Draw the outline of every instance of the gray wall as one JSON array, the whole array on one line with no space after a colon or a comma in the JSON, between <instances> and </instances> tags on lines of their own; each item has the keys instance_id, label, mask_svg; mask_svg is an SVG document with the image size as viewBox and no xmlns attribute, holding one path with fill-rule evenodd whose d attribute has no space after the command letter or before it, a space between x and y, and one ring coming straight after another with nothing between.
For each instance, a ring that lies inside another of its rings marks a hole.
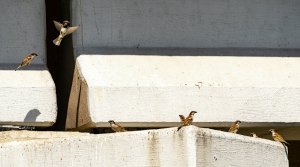
<instances>
[{"instance_id":1,"label":"gray wall","mask_svg":"<svg viewBox=\"0 0 300 167\"><path fill-rule=\"evenodd\" d=\"M34 60L33 64L45 64L46 60L45 49L46 51L46 44L45 39L46 33L45 18L45 2L42 0L0 0L0 9L1 13L0 18L1 25L0 26L0 63L16 64L21 62L24 56L32 52L37 52L40 56L38 59Z\"/></svg>"},{"instance_id":2,"label":"gray wall","mask_svg":"<svg viewBox=\"0 0 300 167\"><path fill-rule=\"evenodd\" d=\"M242 48L300 48L300 0L191 0L72 0L72 17L73 24L81 24L81 30L73 35L76 47L136 47L138 44L141 47L171 47L206 48L229 48L233 47Z\"/></svg>"}]
</instances>

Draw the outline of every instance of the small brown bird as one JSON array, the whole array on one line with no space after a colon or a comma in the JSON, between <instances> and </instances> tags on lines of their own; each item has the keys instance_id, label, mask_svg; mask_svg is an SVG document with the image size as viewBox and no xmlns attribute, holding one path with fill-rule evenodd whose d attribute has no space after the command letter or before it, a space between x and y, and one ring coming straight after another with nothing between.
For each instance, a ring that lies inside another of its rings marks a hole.
<instances>
[{"instance_id":1,"label":"small brown bird","mask_svg":"<svg viewBox=\"0 0 300 167\"><path fill-rule=\"evenodd\" d=\"M68 35L72 33L78 29L79 25L78 26L70 27L70 22L68 21L63 21L63 23L60 23L54 20L53 21L56 28L60 33L58 37L57 38L53 40L53 43L58 46L59 46L63 38Z\"/></svg>"},{"instance_id":2,"label":"small brown bird","mask_svg":"<svg viewBox=\"0 0 300 167\"><path fill-rule=\"evenodd\" d=\"M272 136L275 142L276 141L282 143L288 144L289 143L285 141L282 136L277 133L276 133L274 129L273 129L268 130L272 133Z\"/></svg>"},{"instance_id":3,"label":"small brown bird","mask_svg":"<svg viewBox=\"0 0 300 167\"><path fill-rule=\"evenodd\" d=\"M116 132L125 132L126 131L125 128L120 125L116 123L114 122L116 121L111 120L107 121L109 122L112 130Z\"/></svg>"},{"instance_id":4,"label":"small brown bird","mask_svg":"<svg viewBox=\"0 0 300 167\"><path fill-rule=\"evenodd\" d=\"M238 120L236 120L231 126L229 130L227 131L233 133L237 133L237 132L239 129L239 124L242 122Z\"/></svg>"},{"instance_id":5,"label":"small brown bird","mask_svg":"<svg viewBox=\"0 0 300 167\"><path fill-rule=\"evenodd\" d=\"M32 53L24 57L23 61L21 63L17 68L15 71L22 67L30 65L30 64L35 57L38 56L36 53Z\"/></svg>"},{"instance_id":6,"label":"small brown bird","mask_svg":"<svg viewBox=\"0 0 300 167\"><path fill-rule=\"evenodd\" d=\"M253 133L249 133L253 136L251 137L257 138L259 137L255 134L257 133L251 132Z\"/></svg>"},{"instance_id":7,"label":"small brown bird","mask_svg":"<svg viewBox=\"0 0 300 167\"><path fill-rule=\"evenodd\" d=\"M193 117L195 113L198 113L195 111L191 111L188 116L188 117L185 118L183 115L179 115L181 122L182 125L178 127L177 131L179 131L183 126L187 126L191 125L193 121Z\"/></svg>"}]
</instances>

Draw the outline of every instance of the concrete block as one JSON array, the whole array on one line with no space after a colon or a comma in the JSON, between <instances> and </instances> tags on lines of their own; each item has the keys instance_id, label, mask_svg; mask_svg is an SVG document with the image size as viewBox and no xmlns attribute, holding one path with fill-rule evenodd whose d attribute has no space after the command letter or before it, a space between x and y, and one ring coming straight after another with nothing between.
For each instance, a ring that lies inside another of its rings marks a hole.
<instances>
[{"instance_id":1,"label":"concrete block","mask_svg":"<svg viewBox=\"0 0 300 167\"><path fill-rule=\"evenodd\" d=\"M300 25L299 21L300 17L299 13L300 1L296 0L283 1L279 0L268 1L264 0L245 0L241 1L223 0L217 0L213 1L209 0L171 0L173 1L161 0L152 1L146 0L72 0L71 12L72 10L72 24L81 24L80 30L73 34L75 48L83 50L93 47L128 47L133 48L138 47L168 47L191 48L300 48Z\"/></svg>"},{"instance_id":2,"label":"concrete block","mask_svg":"<svg viewBox=\"0 0 300 167\"><path fill-rule=\"evenodd\" d=\"M178 126L179 119L178 114L186 115L192 110L198 111L194 119L195 125L210 127L228 127L232 121L239 119L243 122L243 127L270 127L299 126L300 120L300 107L298 103L300 99L300 71L299 67L300 58L264 57L216 57L194 56L163 56L149 55L145 56L123 55L86 55L82 54L77 59L69 105L66 128L71 129L76 128L109 127L107 121L112 119L128 127L159 127Z\"/></svg>"},{"instance_id":3,"label":"concrete block","mask_svg":"<svg viewBox=\"0 0 300 167\"><path fill-rule=\"evenodd\" d=\"M255 138L208 129L199 128L192 126L188 126L177 132L175 128L119 133L92 135L69 135L65 132L65 136L54 138L36 138L36 136L27 140L11 141L0 142L0 166L20 166L24 167L53 166L138 166L176 166L180 167L185 166L194 167L199 166L213 166L217 167L232 166L254 167L263 166L288 167L288 160L283 146L276 142L268 140Z\"/></svg>"},{"instance_id":4,"label":"concrete block","mask_svg":"<svg viewBox=\"0 0 300 167\"><path fill-rule=\"evenodd\" d=\"M1 80L0 85L0 125L13 125L36 126L51 126L56 120L57 112L56 95L56 91L54 83L50 74L47 70L23 70L19 71L9 70L0 70L0 76Z\"/></svg>"}]
</instances>

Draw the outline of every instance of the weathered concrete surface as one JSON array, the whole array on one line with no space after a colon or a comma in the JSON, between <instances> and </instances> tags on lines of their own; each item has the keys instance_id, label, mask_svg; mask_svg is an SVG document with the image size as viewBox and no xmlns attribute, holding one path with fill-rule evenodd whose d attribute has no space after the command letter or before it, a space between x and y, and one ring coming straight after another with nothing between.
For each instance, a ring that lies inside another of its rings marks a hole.
<instances>
[{"instance_id":1,"label":"weathered concrete surface","mask_svg":"<svg viewBox=\"0 0 300 167\"><path fill-rule=\"evenodd\" d=\"M0 57L1 63L10 64L16 64L20 63L27 54L35 52L40 56L34 60L32 64L46 64L46 25L45 2L40 0L0 0L0 10L2 13L0 16Z\"/></svg>"},{"instance_id":2,"label":"weathered concrete surface","mask_svg":"<svg viewBox=\"0 0 300 167\"><path fill-rule=\"evenodd\" d=\"M17 141L23 141L32 140L45 139L64 138L82 136L86 136L90 135L88 133L70 132L66 133L62 132L46 131L34 131L20 130L18 131L6 131L0 132L0 143L12 142Z\"/></svg>"},{"instance_id":3,"label":"weathered concrete surface","mask_svg":"<svg viewBox=\"0 0 300 167\"><path fill-rule=\"evenodd\" d=\"M228 127L232 121L238 119L244 122L242 127L264 127L299 126L300 120L300 107L298 103L300 99L300 71L299 67L300 58L264 57L218 57L182 56L155 56L111 55L82 55L77 58L75 74L69 104L67 123L67 128L90 127L109 127L107 121L112 119L128 127L160 127L177 126L179 121L179 114L187 115L192 110L198 111L194 120L196 125L211 127Z\"/></svg>"},{"instance_id":4,"label":"weathered concrete surface","mask_svg":"<svg viewBox=\"0 0 300 167\"><path fill-rule=\"evenodd\" d=\"M239 48L300 48L300 22L299 24L300 15L299 11L300 5L300 1L296 0L282 1L284 0L245 0L241 1L223 0L217 0L213 1L207 0L171 0L173 1L161 0L152 1L146 0L72 0L72 23L82 25L77 33L73 34L75 48L84 49L91 47L159 47L202 48L226 48L230 47Z\"/></svg>"},{"instance_id":5,"label":"weathered concrete surface","mask_svg":"<svg viewBox=\"0 0 300 167\"><path fill-rule=\"evenodd\" d=\"M178 133L176 128L119 133L109 134L89 135L85 134L81 136L74 134L70 135L66 132L64 137L50 138L41 139L35 136L29 140L19 141L6 141L0 143L0 166L20 166L24 167L53 166L145 166L200 166L214 166L218 167L231 166L241 166L246 167L263 166L284 167L288 166L288 160L284 149L282 145L273 141L263 139L259 139L207 129L202 129L192 126L181 129Z\"/></svg>"},{"instance_id":6,"label":"weathered concrete surface","mask_svg":"<svg viewBox=\"0 0 300 167\"><path fill-rule=\"evenodd\" d=\"M22 70L18 71L10 70L0 70L0 76L1 80L0 85L0 125L15 125L38 126L50 126L55 123L57 114L56 93L55 86L51 76L49 72L45 70Z\"/></svg>"}]
</instances>

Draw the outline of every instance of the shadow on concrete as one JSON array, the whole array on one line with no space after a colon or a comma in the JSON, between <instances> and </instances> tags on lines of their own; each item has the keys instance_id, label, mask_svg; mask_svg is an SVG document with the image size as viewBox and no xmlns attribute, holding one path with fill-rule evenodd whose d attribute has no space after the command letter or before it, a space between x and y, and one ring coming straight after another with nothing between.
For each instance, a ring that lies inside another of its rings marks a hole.
<instances>
[{"instance_id":1,"label":"shadow on concrete","mask_svg":"<svg viewBox=\"0 0 300 167\"><path fill-rule=\"evenodd\" d=\"M76 55L85 54L109 55L149 55L170 56L244 56L267 57L300 57L300 49L272 49L250 48L143 48L140 47L138 48L85 48L84 50L78 49Z\"/></svg>"},{"instance_id":2,"label":"shadow on concrete","mask_svg":"<svg viewBox=\"0 0 300 167\"><path fill-rule=\"evenodd\" d=\"M38 64L40 65L32 65L23 67L17 70L18 71L36 71L47 70L47 67L44 65ZM4 64L0 63L0 70L10 70L15 71L17 68L19 64Z\"/></svg>"},{"instance_id":3,"label":"shadow on concrete","mask_svg":"<svg viewBox=\"0 0 300 167\"><path fill-rule=\"evenodd\" d=\"M41 114L39 110L37 109L33 109L29 111L26 115L24 119L24 122L36 122L38 116Z\"/></svg>"}]
</instances>

